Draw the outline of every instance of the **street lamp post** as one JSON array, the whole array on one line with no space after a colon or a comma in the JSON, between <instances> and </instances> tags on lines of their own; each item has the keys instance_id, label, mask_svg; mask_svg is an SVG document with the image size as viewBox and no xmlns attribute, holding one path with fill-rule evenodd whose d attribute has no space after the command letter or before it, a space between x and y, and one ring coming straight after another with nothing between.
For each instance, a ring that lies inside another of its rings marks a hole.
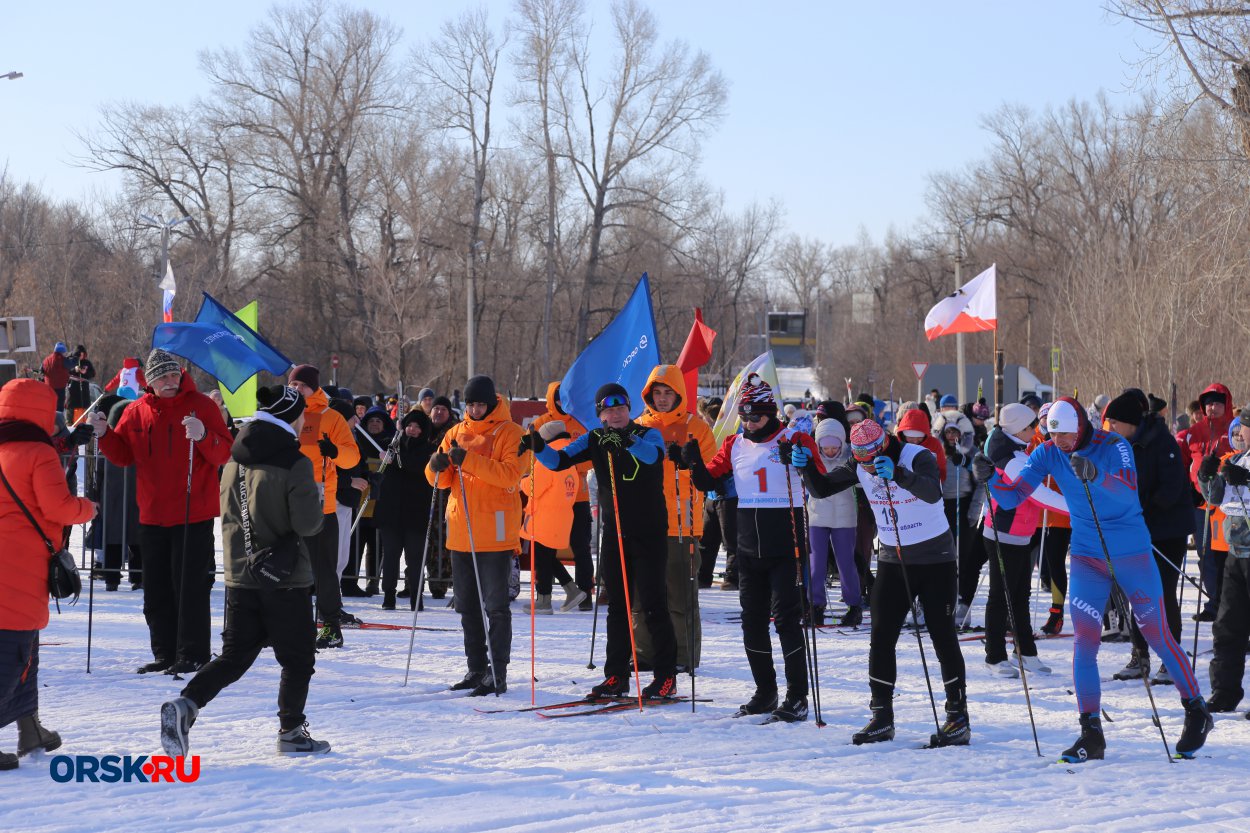
<instances>
[{"instance_id":1,"label":"street lamp post","mask_svg":"<svg viewBox=\"0 0 1250 833\"><path fill-rule=\"evenodd\" d=\"M163 279L169 268L169 258L168 260L170 230L175 226L192 219L188 216L166 221L161 217L156 218L140 214L140 219L144 221L143 226L161 229L161 261L159 278Z\"/></svg>"}]
</instances>

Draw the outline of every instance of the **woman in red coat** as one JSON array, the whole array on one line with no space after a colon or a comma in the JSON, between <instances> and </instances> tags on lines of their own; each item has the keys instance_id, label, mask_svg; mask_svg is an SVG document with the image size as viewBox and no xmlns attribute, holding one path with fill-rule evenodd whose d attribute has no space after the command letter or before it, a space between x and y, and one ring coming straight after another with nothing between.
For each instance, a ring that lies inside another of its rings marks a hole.
<instances>
[{"instance_id":1,"label":"woman in red coat","mask_svg":"<svg viewBox=\"0 0 1250 833\"><path fill-rule=\"evenodd\" d=\"M38 634L48 623L48 550L43 536L58 546L63 537L63 526L83 523L97 514L93 502L70 494L62 467L49 435L55 430L56 395L52 388L34 380L16 379L0 387L0 469L9 486L37 522L43 534L36 530L8 488L0 487L0 589L0 728L16 721L19 727L18 755L0 752L0 770L17 768L19 757L40 748L49 751L61 745L60 736L43 728L38 720Z\"/></svg>"}]
</instances>

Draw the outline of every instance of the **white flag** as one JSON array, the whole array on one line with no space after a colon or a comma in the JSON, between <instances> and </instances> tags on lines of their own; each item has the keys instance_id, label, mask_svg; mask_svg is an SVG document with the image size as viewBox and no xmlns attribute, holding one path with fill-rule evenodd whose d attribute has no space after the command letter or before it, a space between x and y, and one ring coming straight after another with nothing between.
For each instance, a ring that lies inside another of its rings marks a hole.
<instances>
[{"instance_id":1,"label":"white flag","mask_svg":"<svg viewBox=\"0 0 1250 833\"><path fill-rule=\"evenodd\" d=\"M924 323L926 334L929 341L947 334L988 331L997 329L996 300L996 264L989 267L955 292L938 302L927 314Z\"/></svg>"}]
</instances>

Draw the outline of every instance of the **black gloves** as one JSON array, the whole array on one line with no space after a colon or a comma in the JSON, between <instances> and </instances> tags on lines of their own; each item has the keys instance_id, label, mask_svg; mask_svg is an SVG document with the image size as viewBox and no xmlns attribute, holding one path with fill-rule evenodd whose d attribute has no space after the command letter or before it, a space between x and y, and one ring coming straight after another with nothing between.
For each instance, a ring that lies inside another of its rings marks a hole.
<instances>
[{"instance_id":1,"label":"black gloves","mask_svg":"<svg viewBox=\"0 0 1250 833\"><path fill-rule=\"evenodd\" d=\"M692 468L703 463L700 450L698 443L695 439L690 438L682 449L682 460L686 468Z\"/></svg>"},{"instance_id":2,"label":"black gloves","mask_svg":"<svg viewBox=\"0 0 1250 833\"><path fill-rule=\"evenodd\" d=\"M436 473L441 473L450 467L450 459L448 455L442 452L437 452L430 458L429 465L430 469Z\"/></svg>"},{"instance_id":3,"label":"black gloves","mask_svg":"<svg viewBox=\"0 0 1250 833\"><path fill-rule=\"evenodd\" d=\"M71 447L78 447L89 443L94 436L94 430L90 423L83 423L75 428L70 434L68 440Z\"/></svg>"},{"instance_id":4,"label":"black gloves","mask_svg":"<svg viewBox=\"0 0 1250 833\"><path fill-rule=\"evenodd\" d=\"M1239 487L1250 485L1250 472L1244 468L1231 462L1231 459L1225 463L1220 471L1228 485Z\"/></svg>"},{"instance_id":5,"label":"black gloves","mask_svg":"<svg viewBox=\"0 0 1250 833\"><path fill-rule=\"evenodd\" d=\"M1214 477L1219 470L1220 464L1219 458L1215 455L1207 455L1201 462L1198 471L1199 478L1203 480L1208 480Z\"/></svg>"},{"instance_id":6,"label":"black gloves","mask_svg":"<svg viewBox=\"0 0 1250 833\"><path fill-rule=\"evenodd\" d=\"M978 484L987 483L993 475L996 468L992 460L982 453L977 453L972 461L972 470L973 476Z\"/></svg>"},{"instance_id":7,"label":"black gloves","mask_svg":"<svg viewBox=\"0 0 1250 833\"><path fill-rule=\"evenodd\" d=\"M521 439L518 447L517 456L523 455L526 451L541 452L546 447L546 443L538 432L532 429Z\"/></svg>"},{"instance_id":8,"label":"black gloves","mask_svg":"<svg viewBox=\"0 0 1250 833\"><path fill-rule=\"evenodd\" d=\"M1096 466L1089 458L1074 454L1069 457L1074 474L1081 480L1086 482L1090 482L1096 479L1098 475L1098 471Z\"/></svg>"},{"instance_id":9,"label":"black gloves","mask_svg":"<svg viewBox=\"0 0 1250 833\"><path fill-rule=\"evenodd\" d=\"M791 442L782 440L778 442L778 448L780 461L783 465L790 466L792 463L792 455L794 444Z\"/></svg>"},{"instance_id":10,"label":"black gloves","mask_svg":"<svg viewBox=\"0 0 1250 833\"><path fill-rule=\"evenodd\" d=\"M448 455L451 463L461 467L467 454L467 450L454 444L450 448Z\"/></svg>"},{"instance_id":11,"label":"black gloves","mask_svg":"<svg viewBox=\"0 0 1250 833\"><path fill-rule=\"evenodd\" d=\"M668 444L667 449L667 459L679 468L683 468L682 447L674 441Z\"/></svg>"},{"instance_id":12,"label":"black gloves","mask_svg":"<svg viewBox=\"0 0 1250 833\"><path fill-rule=\"evenodd\" d=\"M328 434L323 433L322 438L317 443L321 456L328 459L334 459L338 456L339 450L333 441L329 439Z\"/></svg>"}]
</instances>

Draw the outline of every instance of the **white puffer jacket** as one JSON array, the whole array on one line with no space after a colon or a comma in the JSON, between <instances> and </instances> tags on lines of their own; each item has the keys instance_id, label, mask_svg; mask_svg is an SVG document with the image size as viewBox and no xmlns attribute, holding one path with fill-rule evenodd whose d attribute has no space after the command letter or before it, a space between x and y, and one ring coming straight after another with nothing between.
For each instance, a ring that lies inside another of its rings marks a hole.
<instances>
[{"instance_id":1,"label":"white puffer jacket","mask_svg":"<svg viewBox=\"0 0 1250 833\"><path fill-rule=\"evenodd\" d=\"M836 494L820 499L809 496L807 503L810 526L829 528L855 528L857 516L855 494L855 490L848 488ZM850 451L844 428L837 419L824 419L816 426L814 436L817 446L833 444L834 439L841 443L841 450L837 457L828 457L822 453L821 458L826 470L842 465L850 458Z\"/></svg>"}]
</instances>

